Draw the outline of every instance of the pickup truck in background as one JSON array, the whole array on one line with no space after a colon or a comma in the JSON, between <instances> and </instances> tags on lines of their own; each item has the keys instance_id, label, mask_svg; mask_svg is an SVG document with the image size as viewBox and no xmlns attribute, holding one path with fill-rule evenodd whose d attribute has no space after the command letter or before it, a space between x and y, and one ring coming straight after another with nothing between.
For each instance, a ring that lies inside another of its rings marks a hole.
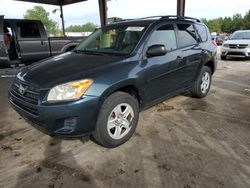
<instances>
[{"instance_id":1,"label":"pickup truck in background","mask_svg":"<svg viewBox=\"0 0 250 188\"><path fill-rule=\"evenodd\" d=\"M78 45L82 41L87 37L48 37L44 26L41 21L37 20L13 19L4 19L4 16L0 16L0 67L9 67L12 65L25 64L29 64L51 56L70 51ZM8 44L6 44L5 37L7 37L3 35L7 35L10 39Z\"/></svg>"}]
</instances>

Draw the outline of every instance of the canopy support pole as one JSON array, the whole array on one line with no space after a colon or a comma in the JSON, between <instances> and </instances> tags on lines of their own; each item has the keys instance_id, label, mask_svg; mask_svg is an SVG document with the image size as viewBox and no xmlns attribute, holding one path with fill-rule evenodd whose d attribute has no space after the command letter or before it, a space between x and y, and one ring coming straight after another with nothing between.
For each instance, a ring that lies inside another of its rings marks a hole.
<instances>
[{"instance_id":1,"label":"canopy support pole","mask_svg":"<svg viewBox=\"0 0 250 188\"><path fill-rule=\"evenodd\" d=\"M185 14L185 0L177 0L177 16L182 16L182 18Z\"/></svg>"},{"instance_id":2,"label":"canopy support pole","mask_svg":"<svg viewBox=\"0 0 250 188\"><path fill-rule=\"evenodd\" d=\"M99 10L100 18L101 26L103 26L107 25L107 0L98 0L99 4Z\"/></svg>"},{"instance_id":3,"label":"canopy support pole","mask_svg":"<svg viewBox=\"0 0 250 188\"><path fill-rule=\"evenodd\" d=\"M60 15L62 23L62 32L63 36L67 36L65 34L65 30L64 19L63 8L63 4L61 0L60 2L60 10L61 14Z\"/></svg>"}]
</instances>

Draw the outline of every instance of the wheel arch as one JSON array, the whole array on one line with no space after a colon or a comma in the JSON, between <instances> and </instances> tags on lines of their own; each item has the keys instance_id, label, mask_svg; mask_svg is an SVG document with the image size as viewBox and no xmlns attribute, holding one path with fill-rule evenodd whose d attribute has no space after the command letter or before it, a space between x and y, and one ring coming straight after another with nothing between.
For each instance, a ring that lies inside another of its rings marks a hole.
<instances>
[{"instance_id":1,"label":"wheel arch","mask_svg":"<svg viewBox=\"0 0 250 188\"><path fill-rule=\"evenodd\" d=\"M61 51L63 52L67 52L71 50L77 46L79 44L75 42L70 42L72 43L69 43L64 46L63 47Z\"/></svg>"},{"instance_id":2,"label":"wheel arch","mask_svg":"<svg viewBox=\"0 0 250 188\"><path fill-rule=\"evenodd\" d=\"M144 100L143 94L137 85L133 80L131 80L128 82L116 83L116 84L110 87L106 90L103 92L102 97L106 98L112 94L116 92L121 91L129 94L136 98L140 107L140 109L143 104Z\"/></svg>"},{"instance_id":3,"label":"wheel arch","mask_svg":"<svg viewBox=\"0 0 250 188\"><path fill-rule=\"evenodd\" d=\"M215 71L215 63L211 60L208 61L203 65L209 67L211 70L212 75Z\"/></svg>"}]
</instances>

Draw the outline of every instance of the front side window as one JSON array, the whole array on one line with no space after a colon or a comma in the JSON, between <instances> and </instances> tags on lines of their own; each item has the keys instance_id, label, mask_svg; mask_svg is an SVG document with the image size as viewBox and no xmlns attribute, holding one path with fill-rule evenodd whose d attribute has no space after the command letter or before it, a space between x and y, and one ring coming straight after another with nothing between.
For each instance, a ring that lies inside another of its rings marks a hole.
<instances>
[{"instance_id":1,"label":"front side window","mask_svg":"<svg viewBox=\"0 0 250 188\"><path fill-rule=\"evenodd\" d=\"M131 53L137 45L144 32L146 28L145 26L113 26L115 27L110 27L98 30L77 47L75 51L95 53L117 54L122 54L127 55Z\"/></svg>"},{"instance_id":2,"label":"front side window","mask_svg":"<svg viewBox=\"0 0 250 188\"><path fill-rule=\"evenodd\" d=\"M198 41L198 39L194 28L192 24L177 24L178 29L179 43L179 47L184 47L196 44Z\"/></svg>"},{"instance_id":3,"label":"front side window","mask_svg":"<svg viewBox=\"0 0 250 188\"><path fill-rule=\"evenodd\" d=\"M150 37L147 45L148 47L152 45L162 44L165 45L166 49L169 51L173 50L177 48L176 39L175 31L173 25L169 24L168 25L164 25L155 30Z\"/></svg>"},{"instance_id":4,"label":"front side window","mask_svg":"<svg viewBox=\"0 0 250 188\"><path fill-rule=\"evenodd\" d=\"M20 34L20 37L23 38L40 38L41 36L39 30L39 28L37 24L32 22L17 22L17 27Z\"/></svg>"}]
</instances>

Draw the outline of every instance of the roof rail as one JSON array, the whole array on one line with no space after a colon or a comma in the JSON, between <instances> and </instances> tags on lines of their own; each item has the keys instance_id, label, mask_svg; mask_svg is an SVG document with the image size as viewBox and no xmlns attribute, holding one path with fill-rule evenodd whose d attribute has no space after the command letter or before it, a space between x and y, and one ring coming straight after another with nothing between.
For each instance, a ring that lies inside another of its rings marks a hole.
<instances>
[{"instance_id":1,"label":"roof rail","mask_svg":"<svg viewBox=\"0 0 250 188\"><path fill-rule=\"evenodd\" d=\"M196 18L183 16L171 15L165 15L167 16L162 16L161 19L166 19L164 18L168 19L175 18L176 19L180 19L193 20L198 22L202 22L200 20Z\"/></svg>"},{"instance_id":2,"label":"roof rail","mask_svg":"<svg viewBox=\"0 0 250 188\"><path fill-rule=\"evenodd\" d=\"M121 20L124 21L139 20L144 20L156 18L159 18L159 20L162 19L172 19L170 18L175 19L180 19L193 20L198 22L202 22L200 20L196 18L183 16L171 15L160 15L156 16L152 16L139 18L131 19L125 19Z\"/></svg>"},{"instance_id":3,"label":"roof rail","mask_svg":"<svg viewBox=\"0 0 250 188\"><path fill-rule=\"evenodd\" d=\"M129 19L131 18L126 19L122 19L122 21L126 21L137 20L145 20L149 19L158 18L160 19L164 16L161 15L159 16L152 16L137 18L133 18Z\"/></svg>"}]
</instances>

